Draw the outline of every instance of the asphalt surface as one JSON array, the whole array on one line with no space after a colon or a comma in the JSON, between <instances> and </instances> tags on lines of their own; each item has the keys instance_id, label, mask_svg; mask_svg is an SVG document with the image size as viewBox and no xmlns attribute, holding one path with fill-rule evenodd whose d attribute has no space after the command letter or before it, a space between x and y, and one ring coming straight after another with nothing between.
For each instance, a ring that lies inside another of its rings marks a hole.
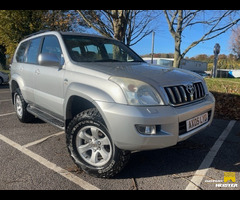
<instances>
[{"instance_id":1,"label":"asphalt surface","mask_svg":"<svg viewBox=\"0 0 240 200\"><path fill-rule=\"evenodd\" d=\"M240 121L230 121L218 119L214 119L212 125L200 133L172 147L158 150L132 153L130 161L123 171L115 177L111 179L104 179L94 178L79 170L72 161L66 148L64 132L38 119L32 123L24 124L18 121L12 105L8 85L1 85L0 90L0 190L86 190L90 189L111 190L183 190L187 189L206 190L240 190ZM230 175L225 172L233 172Z\"/></svg>"}]
</instances>

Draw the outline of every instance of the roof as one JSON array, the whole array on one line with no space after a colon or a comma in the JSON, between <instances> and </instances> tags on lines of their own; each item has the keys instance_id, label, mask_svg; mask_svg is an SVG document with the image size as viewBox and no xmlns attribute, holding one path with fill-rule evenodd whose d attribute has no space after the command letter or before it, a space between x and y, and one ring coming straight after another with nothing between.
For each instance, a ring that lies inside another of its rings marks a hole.
<instances>
[{"instance_id":1,"label":"roof","mask_svg":"<svg viewBox=\"0 0 240 200\"><path fill-rule=\"evenodd\" d=\"M104 38L108 38L110 37L107 37L95 34L90 34L75 32L66 32L58 31L44 30L40 30L40 31L33 33L24 37L23 40L33 36L35 36L39 34L51 32L57 32L61 34L62 35L77 35L82 36L95 37ZM113 38L109 38L111 39L113 39Z\"/></svg>"}]
</instances>

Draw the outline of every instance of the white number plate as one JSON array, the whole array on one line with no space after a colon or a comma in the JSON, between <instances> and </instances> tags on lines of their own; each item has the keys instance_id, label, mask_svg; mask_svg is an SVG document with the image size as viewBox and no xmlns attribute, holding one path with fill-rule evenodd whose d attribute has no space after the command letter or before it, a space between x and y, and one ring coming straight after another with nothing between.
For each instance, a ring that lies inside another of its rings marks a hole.
<instances>
[{"instance_id":1,"label":"white number plate","mask_svg":"<svg viewBox=\"0 0 240 200\"><path fill-rule=\"evenodd\" d=\"M203 114L188 120L186 122L187 131L189 131L200 126L205 123L208 122L208 113L205 113Z\"/></svg>"}]
</instances>

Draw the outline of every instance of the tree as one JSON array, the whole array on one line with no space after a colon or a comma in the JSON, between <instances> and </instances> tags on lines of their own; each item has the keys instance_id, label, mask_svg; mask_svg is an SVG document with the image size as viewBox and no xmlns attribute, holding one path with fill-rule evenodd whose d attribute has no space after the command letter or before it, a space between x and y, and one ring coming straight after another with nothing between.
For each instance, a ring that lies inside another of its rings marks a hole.
<instances>
[{"instance_id":1,"label":"tree","mask_svg":"<svg viewBox=\"0 0 240 200\"><path fill-rule=\"evenodd\" d=\"M6 69L6 59L5 52L6 50L4 46L2 45L0 45L0 67L3 67L1 68Z\"/></svg>"},{"instance_id":2,"label":"tree","mask_svg":"<svg viewBox=\"0 0 240 200\"><path fill-rule=\"evenodd\" d=\"M229 29L239 22L240 18L233 20L231 17L234 12L229 10L225 11L213 11L191 10L164 10L164 14L167 22L169 30L171 34L174 39L175 44L174 61L174 67L179 67L181 59L184 57L189 50L197 45L201 42L209 40L218 36L224 33ZM205 31L200 38L194 41L181 53L181 47L183 36L183 32L190 29L187 28L192 28L197 25L204 25Z\"/></svg>"},{"instance_id":3,"label":"tree","mask_svg":"<svg viewBox=\"0 0 240 200\"><path fill-rule=\"evenodd\" d=\"M102 35L107 37L111 37L123 42L129 46L135 44L143 38L151 33L154 28L150 26L152 21L159 15L158 13L153 11L131 10L85 10L87 11L81 10L76 10L89 27L93 28L96 31Z\"/></svg>"},{"instance_id":4,"label":"tree","mask_svg":"<svg viewBox=\"0 0 240 200\"><path fill-rule=\"evenodd\" d=\"M45 29L57 31L81 31L83 26L87 27L86 26L84 22L79 20L76 12L71 10L48 10L47 12L43 14L42 19L42 28Z\"/></svg>"},{"instance_id":5,"label":"tree","mask_svg":"<svg viewBox=\"0 0 240 200\"><path fill-rule=\"evenodd\" d=\"M240 56L240 28L238 25L236 28L232 30L232 33L230 39L230 47L233 53L236 55L239 60Z\"/></svg>"},{"instance_id":6,"label":"tree","mask_svg":"<svg viewBox=\"0 0 240 200\"><path fill-rule=\"evenodd\" d=\"M27 35L37 31L41 30L42 24L41 18L42 14L46 11L41 11L21 10L1 10L0 13L0 45L3 45L6 49L6 54L8 54L12 55L17 45L22 38Z\"/></svg>"},{"instance_id":7,"label":"tree","mask_svg":"<svg viewBox=\"0 0 240 200\"><path fill-rule=\"evenodd\" d=\"M68 31L74 29L74 25L79 23L75 20L76 16L69 11L55 10L0 10L0 45L7 49L4 53L9 54L11 58L16 48L18 43L26 36L35 32L42 30L49 30Z\"/></svg>"}]
</instances>

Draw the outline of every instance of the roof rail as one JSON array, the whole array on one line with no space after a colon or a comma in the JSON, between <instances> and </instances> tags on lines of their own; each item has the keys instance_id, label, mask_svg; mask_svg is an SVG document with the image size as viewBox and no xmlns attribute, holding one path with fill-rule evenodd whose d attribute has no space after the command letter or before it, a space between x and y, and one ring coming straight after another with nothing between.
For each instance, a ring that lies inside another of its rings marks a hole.
<instances>
[{"instance_id":1,"label":"roof rail","mask_svg":"<svg viewBox=\"0 0 240 200\"><path fill-rule=\"evenodd\" d=\"M53 30L41 30L39 31L25 36L24 37L23 39L25 39L38 34L51 31Z\"/></svg>"}]
</instances>

